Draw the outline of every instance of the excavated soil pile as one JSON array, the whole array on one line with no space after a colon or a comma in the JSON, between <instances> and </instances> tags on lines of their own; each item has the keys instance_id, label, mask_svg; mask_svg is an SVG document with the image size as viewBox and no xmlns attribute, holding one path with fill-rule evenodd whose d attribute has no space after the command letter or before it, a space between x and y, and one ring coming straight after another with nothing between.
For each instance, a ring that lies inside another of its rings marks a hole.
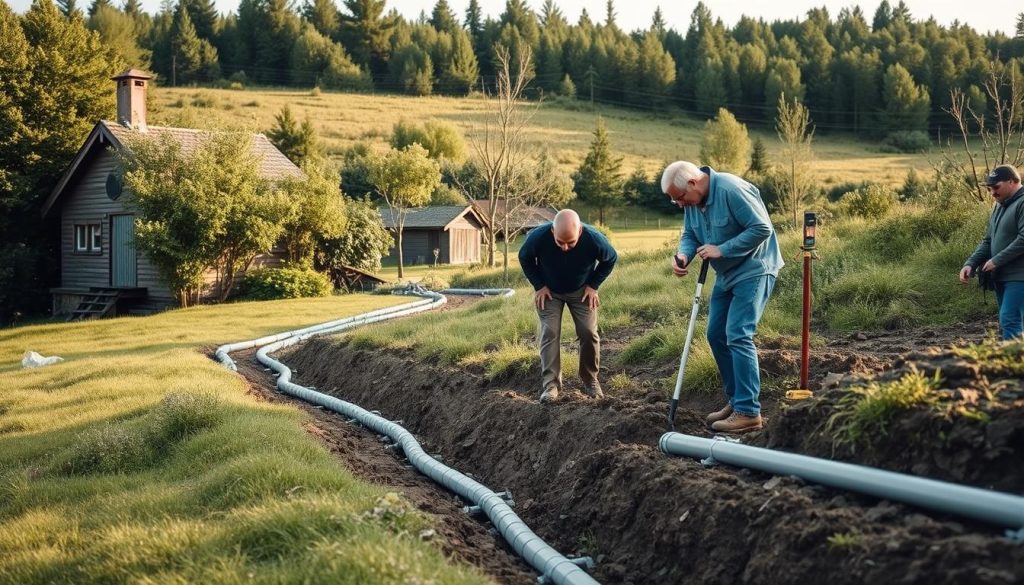
<instances>
[{"instance_id":1,"label":"excavated soil pile","mask_svg":"<svg viewBox=\"0 0 1024 585\"><path fill-rule=\"evenodd\" d=\"M839 388L827 392L818 399L809 400L781 410L779 418L756 442L768 447L851 461L916 475L1019 493L1024 492L1024 380L1010 368L958 355L952 351L933 348L924 351L911 353L895 361L893 368L879 375L852 375L836 381ZM883 434L867 436L855 445L845 445L828 422L841 407L849 386L890 383L916 373L932 381L937 372L941 380L934 403L916 406L894 418Z\"/></svg>"},{"instance_id":2,"label":"excavated soil pile","mask_svg":"<svg viewBox=\"0 0 1024 585\"><path fill-rule=\"evenodd\" d=\"M665 396L655 391L633 399L613 396L597 401L572 393L552 405L539 405L533 397L534 379L521 378L490 383L477 372L435 366L413 358L411 353L357 351L335 340L314 340L283 355L282 360L297 371L297 381L398 419L443 460L497 490L511 489L521 516L539 534L564 554L589 554L599 561L593 575L605 583L867 583L1020 583L1024 578L1024 557L1019 546L1002 537L999 529L804 483L799 480L725 467L705 469L699 462L666 456L657 451L657 440L665 429ZM706 435L701 414L691 404L676 415L679 432ZM995 477L1000 460L979 463L978 477ZM784 435L772 431L751 440L785 443ZM781 409L772 422L800 420L794 412ZM818 369L850 367L841 356ZM863 362L864 370L882 366Z\"/></svg>"}]
</instances>

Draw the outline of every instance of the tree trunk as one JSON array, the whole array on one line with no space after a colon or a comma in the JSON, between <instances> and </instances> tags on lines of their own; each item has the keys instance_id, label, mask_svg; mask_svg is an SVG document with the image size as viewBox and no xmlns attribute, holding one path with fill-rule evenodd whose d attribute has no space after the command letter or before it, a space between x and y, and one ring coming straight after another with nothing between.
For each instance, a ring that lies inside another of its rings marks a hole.
<instances>
[{"instance_id":1,"label":"tree trunk","mask_svg":"<svg viewBox=\"0 0 1024 585\"><path fill-rule=\"evenodd\" d=\"M399 226L397 232L397 236L398 268L398 278L400 279L404 278L403 253L402 243L403 241L403 226Z\"/></svg>"}]
</instances>

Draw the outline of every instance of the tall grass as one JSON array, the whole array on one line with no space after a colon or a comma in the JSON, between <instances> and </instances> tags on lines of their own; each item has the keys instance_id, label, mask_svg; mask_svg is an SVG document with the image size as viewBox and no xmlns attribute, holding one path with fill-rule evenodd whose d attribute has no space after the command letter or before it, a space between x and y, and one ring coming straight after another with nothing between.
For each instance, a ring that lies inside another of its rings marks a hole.
<instances>
[{"instance_id":1,"label":"tall grass","mask_svg":"<svg viewBox=\"0 0 1024 585\"><path fill-rule=\"evenodd\" d=\"M418 539L429 520L395 494L356 479L301 428L305 418L297 409L252 401L244 381L195 350L409 301L396 297L353 295L341 297L199 307L147 317L17 328L0 333L0 366L4 380L0 429L0 583L216 582L479 583L488 581L473 569L450 563L438 548ZM29 349L65 357L64 363L32 370L17 369L22 352Z\"/></svg>"}]
</instances>

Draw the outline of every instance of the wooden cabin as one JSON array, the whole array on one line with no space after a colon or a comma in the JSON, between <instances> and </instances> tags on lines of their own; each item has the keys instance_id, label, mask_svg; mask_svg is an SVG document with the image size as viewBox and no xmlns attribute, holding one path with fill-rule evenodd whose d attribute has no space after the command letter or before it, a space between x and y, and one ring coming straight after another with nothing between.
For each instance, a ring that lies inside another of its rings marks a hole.
<instances>
[{"instance_id":1,"label":"wooden cabin","mask_svg":"<svg viewBox=\"0 0 1024 585\"><path fill-rule=\"evenodd\" d=\"M138 311L143 312L177 305L178 300L160 278L154 266L134 245L135 219L130 203L132 193L123 191L119 180L117 151L125 152L128 138L139 134L156 137L171 136L181 144L184 153L194 151L209 136L209 132L191 129L148 126L146 120L146 90L152 76L138 69L131 69L113 78L117 85L117 122L99 120L43 205L43 216L52 218L60 224L60 286L51 289L54 314L67 314L79 318ZM261 134L254 134L253 147L262 176L270 180L301 176L301 171ZM253 267L280 265L284 251L275 249L257 258ZM206 279L209 286L200 293L203 298L210 298L217 292L212 287L215 276L211 270Z\"/></svg>"},{"instance_id":2,"label":"wooden cabin","mask_svg":"<svg viewBox=\"0 0 1024 585\"><path fill-rule=\"evenodd\" d=\"M424 264L433 264L435 260L433 250L439 250L437 264L455 264L478 263L481 257L482 229L486 222L473 206L429 206L408 210L403 231L403 259L405 265ZM379 210L384 226L394 232L396 224L388 207L383 207ZM398 256L396 247L391 250L388 259L397 262Z\"/></svg>"}]
</instances>

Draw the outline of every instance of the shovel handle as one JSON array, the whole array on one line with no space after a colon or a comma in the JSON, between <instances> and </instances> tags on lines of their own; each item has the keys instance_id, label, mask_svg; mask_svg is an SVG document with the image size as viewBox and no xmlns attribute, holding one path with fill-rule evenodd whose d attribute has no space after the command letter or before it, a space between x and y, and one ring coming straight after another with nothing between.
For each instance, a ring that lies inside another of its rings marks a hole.
<instances>
[{"instance_id":1,"label":"shovel handle","mask_svg":"<svg viewBox=\"0 0 1024 585\"><path fill-rule=\"evenodd\" d=\"M706 281L709 265L710 267L710 261L706 259L702 261L698 279L698 283L703 285ZM676 255L675 260L676 265L680 268L686 268L688 264L684 262Z\"/></svg>"},{"instance_id":2,"label":"shovel handle","mask_svg":"<svg viewBox=\"0 0 1024 585\"><path fill-rule=\"evenodd\" d=\"M699 276L697 282L702 285L706 282L707 275L710 264L709 260L706 259L702 261Z\"/></svg>"}]
</instances>

